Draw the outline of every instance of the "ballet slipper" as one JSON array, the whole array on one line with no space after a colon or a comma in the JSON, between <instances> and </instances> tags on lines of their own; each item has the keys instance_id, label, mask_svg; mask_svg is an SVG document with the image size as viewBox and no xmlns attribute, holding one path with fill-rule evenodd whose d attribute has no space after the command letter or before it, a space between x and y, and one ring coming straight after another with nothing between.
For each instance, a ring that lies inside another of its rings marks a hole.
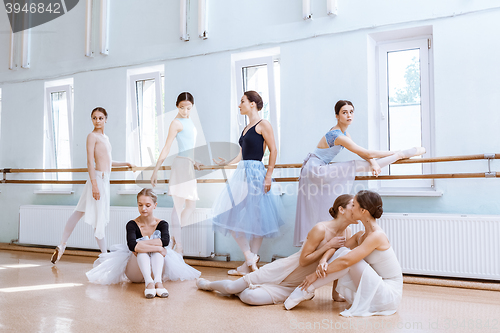
<instances>
[{"instance_id":1,"label":"ballet slipper","mask_svg":"<svg viewBox=\"0 0 500 333\"><path fill-rule=\"evenodd\" d=\"M344 297L334 290L332 293L332 299L337 302L344 302L347 300Z\"/></svg>"},{"instance_id":2,"label":"ballet slipper","mask_svg":"<svg viewBox=\"0 0 500 333\"><path fill-rule=\"evenodd\" d=\"M227 272L228 275L235 276L244 276L248 273L238 271L237 269L232 269Z\"/></svg>"},{"instance_id":3,"label":"ballet slipper","mask_svg":"<svg viewBox=\"0 0 500 333\"><path fill-rule=\"evenodd\" d=\"M203 278L197 278L196 281L196 287L197 285L198 289L208 291L213 291L213 289L209 287L210 281L207 280Z\"/></svg>"},{"instance_id":4,"label":"ballet slipper","mask_svg":"<svg viewBox=\"0 0 500 333\"><path fill-rule=\"evenodd\" d=\"M314 296L314 290L311 292L303 290L299 287L297 287L284 302L284 306L286 310L290 310L296 306L301 302L303 301L312 299ZM311 289L311 286L310 288L307 289Z\"/></svg>"},{"instance_id":5,"label":"ballet slipper","mask_svg":"<svg viewBox=\"0 0 500 333\"><path fill-rule=\"evenodd\" d=\"M240 266L235 269L231 270L229 270L227 274L229 275L236 276L244 276L249 273L250 273L248 266L247 267L245 262L244 264Z\"/></svg>"},{"instance_id":6,"label":"ballet slipper","mask_svg":"<svg viewBox=\"0 0 500 333\"><path fill-rule=\"evenodd\" d=\"M51 263L55 264L59 261L63 254L65 250L66 246L65 242L64 244L61 244L56 247L54 252L50 260L51 262Z\"/></svg>"},{"instance_id":7,"label":"ballet slipper","mask_svg":"<svg viewBox=\"0 0 500 333\"><path fill-rule=\"evenodd\" d=\"M404 158L409 158L422 155L426 153L426 149L423 147L415 147L405 150L401 151L400 150L401 158L406 159Z\"/></svg>"},{"instance_id":8,"label":"ballet slipper","mask_svg":"<svg viewBox=\"0 0 500 333\"><path fill-rule=\"evenodd\" d=\"M183 255L183 249L181 244L177 242L175 242L175 247L174 251L180 254L181 255Z\"/></svg>"},{"instance_id":9,"label":"ballet slipper","mask_svg":"<svg viewBox=\"0 0 500 333\"><path fill-rule=\"evenodd\" d=\"M252 271L254 271L258 270L257 264L260 260L260 256L256 255L258 254L253 254L253 258L250 258L252 259L246 261L247 266L249 266Z\"/></svg>"},{"instance_id":10,"label":"ballet slipper","mask_svg":"<svg viewBox=\"0 0 500 333\"><path fill-rule=\"evenodd\" d=\"M144 293L146 298L149 299L151 299L155 297L156 293L156 289L145 289Z\"/></svg>"},{"instance_id":11,"label":"ballet slipper","mask_svg":"<svg viewBox=\"0 0 500 333\"><path fill-rule=\"evenodd\" d=\"M156 295L161 298L166 298L170 295L169 294L167 290L168 289L162 288L156 288Z\"/></svg>"}]
</instances>

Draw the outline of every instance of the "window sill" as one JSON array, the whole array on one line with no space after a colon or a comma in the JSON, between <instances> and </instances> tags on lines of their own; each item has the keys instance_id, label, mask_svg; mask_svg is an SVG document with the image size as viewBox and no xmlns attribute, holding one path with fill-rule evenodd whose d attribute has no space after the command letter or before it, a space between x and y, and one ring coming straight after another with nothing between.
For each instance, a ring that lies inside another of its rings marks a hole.
<instances>
[{"instance_id":1,"label":"window sill","mask_svg":"<svg viewBox=\"0 0 500 333\"><path fill-rule=\"evenodd\" d=\"M383 197L439 197L443 196L443 192L430 189L423 189L425 190L417 189L379 189L375 191Z\"/></svg>"},{"instance_id":2,"label":"window sill","mask_svg":"<svg viewBox=\"0 0 500 333\"><path fill-rule=\"evenodd\" d=\"M122 195L137 195L140 190L135 190L122 189L117 191L117 194ZM165 190L158 192L155 191L156 194L159 195L163 195L167 194L167 191Z\"/></svg>"},{"instance_id":3,"label":"window sill","mask_svg":"<svg viewBox=\"0 0 500 333\"><path fill-rule=\"evenodd\" d=\"M61 190L36 190L35 189L34 194L40 194L59 195L70 195L74 194L74 191L72 190L65 190L67 191Z\"/></svg>"}]
</instances>

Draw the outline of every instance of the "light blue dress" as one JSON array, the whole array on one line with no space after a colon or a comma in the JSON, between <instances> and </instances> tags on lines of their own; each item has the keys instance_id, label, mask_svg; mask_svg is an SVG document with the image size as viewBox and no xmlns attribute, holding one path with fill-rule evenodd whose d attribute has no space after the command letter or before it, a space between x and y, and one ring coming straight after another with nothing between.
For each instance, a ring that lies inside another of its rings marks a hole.
<instances>
[{"instance_id":1,"label":"light blue dress","mask_svg":"<svg viewBox=\"0 0 500 333\"><path fill-rule=\"evenodd\" d=\"M325 136L329 148L323 149L317 148L305 158L300 174L297 200L295 226L294 239L294 246L301 246L307 237L307 235L316 223L333 219L328 210L332 207L335 200L339 195L350 193L353 185L355 174L355 161L344 162L340 162L329 164L344 147L340 145L335 145L335 141L339 136L346 135L337 129L328 132Z\"/></svg>"},{"instance_id":2,"label":"light blue dress","mask_svg":"<svg viewBox=\"0 0 500 333\"><path fill-rule=\"evenodd\" d=\"M264 181L266 174L266 169L261 161L264 153L263 148L264 140L262 136L255 131L256 124L240 137L243 160L239 162L235 172L215 201L212 209L214 230L226 235L230 233L237 238L245 237L249 240L258 237L276 237L280 235L279 230L280 226L284 224L284 207L281 201L280 194L276 184L271 184L271 190L266 193L264 191Z\"/></svg>"}]
</instances>

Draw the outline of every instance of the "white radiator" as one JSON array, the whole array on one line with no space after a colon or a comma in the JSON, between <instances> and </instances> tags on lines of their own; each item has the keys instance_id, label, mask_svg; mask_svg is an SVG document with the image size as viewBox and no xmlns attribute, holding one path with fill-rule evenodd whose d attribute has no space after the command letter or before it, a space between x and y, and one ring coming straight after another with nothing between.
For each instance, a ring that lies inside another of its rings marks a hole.
<instances>
[{"instance_id":1,"label":"white radiator","mask_svg":"<svg viewBox=\"0 0 500 333\"><path fill-rule=\"evenodd\" d=\"M401 265L403 273L411 274L482 279L500 280L500 216L429 214L412 214L384 213L379 222L389 238ZM357 225L350 225L354 233L364 228L361 222Z\"/></svg>"},{"instance_id":2,"label":"white radiator","mask_svg":"<svg viewBox=\"0 0 500 333\"><path fill-rule=\"evenodd\" d=\"M75 206L31 205L22 205L20 209L19 240L17 241L21 244L57 246L60 242L63 229L67 220L74 210ZM210 209L197 208L191 217L193 223L182 228L182 243L185 256L204 257L211 257L214 252L214 234L210 220ZM126 244L126 232L125 227L127 222L139 216L138 207L110 207L110 221L106 228L106 238L108 246L115 244ZM68 247L91 249L98 249L92 228L82 220L77 225L67 243ZM172 208L155 208L155 216L170 222Z\"/></svg>"}]
</instances>

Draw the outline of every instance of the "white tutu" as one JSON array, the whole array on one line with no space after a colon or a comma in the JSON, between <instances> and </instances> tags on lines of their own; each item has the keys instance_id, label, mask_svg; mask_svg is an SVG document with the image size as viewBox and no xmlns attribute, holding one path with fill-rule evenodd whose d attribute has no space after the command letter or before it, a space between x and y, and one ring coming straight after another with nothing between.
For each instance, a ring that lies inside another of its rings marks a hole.
<instances>
[{"instance_id":1,"label":"white tutu","mask_svg":"<svg viewBox=\"0 0 500 333\"><path fill-rule=\"evenodd\" d=\"M76 211L84 212L84 222L92 226L95 230L94 236L99 239L105 238L105 226L109 223L110 203L110 172L105 172L96 170L95 174L96 178L95 178L100 194L100 199L96 201L93 197L92 190L92 184L89 177L88 178L81 196L75 210Z\"/></svg>"},{"instance_id":2,"label":"white tutu","mask_svg":"<svg viewBox=\"0 0 500 333\"><path fill-rule=\"evenodd\" d=\"M124 282L130 282L125 273L126 268L131 255L134 255L125 244L118 244L111 246L111 252L100 254L98 259L94 263L94 268L86 273L88 278L91 283L106 285ZM201 272L186 264L180 254L168 248L167 253L164 259L163 281L192 280L200 276Z\"/></svg>"},{"instance_id":3,"label":"white tutu","mask_svg":"<svg viewBox=\"0 0 500 333\"><path fill-rule=\"evenodd\" d=\"M168 195L180 197L189 200L199 200L197 189L197 182L195 174L194 166L194 162L191 158L187 157L180 156L176 156L172 163L171 167L171 171L169 180L169 184Z\"/></svg>"},{"instance_id":4,"label":"white tutu","mask_svg":"<svg viewBox=\"0 0 500 333\"><path fill-rule=\"evenodd\" d=\"M336 291L345 297L346 301L353 305L339 314L346 317L357 316L388 315L394 314L397 310L402 298L403 280L400 266L392 247L384 251L375 250L364 259L368 264L363 271L359 284L357 287L348 273L338 279ZM341 248L336 252L341 256L349 251L345 248Z\"/></svg>"}]
</instances>

